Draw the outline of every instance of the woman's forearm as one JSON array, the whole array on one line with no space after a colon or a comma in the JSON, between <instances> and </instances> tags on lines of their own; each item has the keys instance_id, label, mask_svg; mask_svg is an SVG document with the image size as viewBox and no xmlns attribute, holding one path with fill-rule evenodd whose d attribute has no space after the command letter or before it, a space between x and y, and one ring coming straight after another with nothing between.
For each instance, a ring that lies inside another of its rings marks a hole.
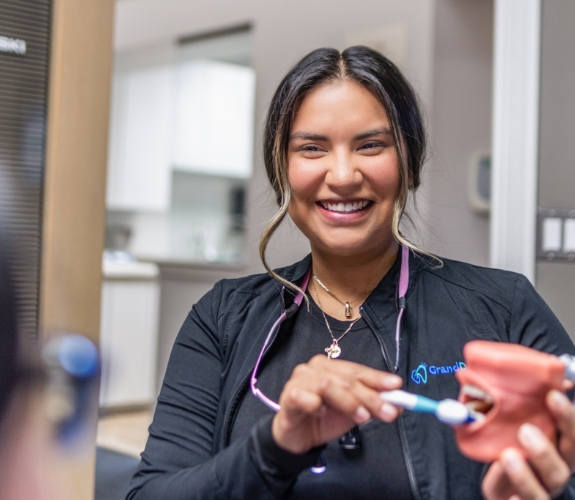
<instances>
[{"instance_id":1,"label":"woman's forearm","mask_svg":"<svg viewBox=\"0 0 575 500\"><path fill-rule=\"evenodd\" d=\"M299 473L315 464L320 450L315 450L303 455L294 455L278 447L273 440L271 432L271 416L260 420L249 435L239 439L223 450L203 463L193 467L173 471L159 471L146 464L134 478L132 488L126 500L159 500L164 499L179 500L247 498L272 499L283 497L293 485ZM147 462L144 454L143 463Z\"/></svg>"}]
</instances>

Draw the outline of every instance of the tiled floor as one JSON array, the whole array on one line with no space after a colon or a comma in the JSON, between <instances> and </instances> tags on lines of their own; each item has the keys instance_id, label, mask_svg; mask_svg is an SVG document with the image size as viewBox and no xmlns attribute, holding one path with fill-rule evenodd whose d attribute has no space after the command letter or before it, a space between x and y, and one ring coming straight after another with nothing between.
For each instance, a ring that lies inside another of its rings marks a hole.
<instances>
[{"instance_id":1,"label":"tiled floor","mask_svg":"<svg viewBox=\"0 0 575 500\"><path fill-rule=\"evenodd\" d=\"M101 417L98 424L97 437L97 445L117 452L139 457L145 446L148 434L148 427L152 420L152 411L141 411L139 412L119 413Z\"/></svg>"}]
</instances>

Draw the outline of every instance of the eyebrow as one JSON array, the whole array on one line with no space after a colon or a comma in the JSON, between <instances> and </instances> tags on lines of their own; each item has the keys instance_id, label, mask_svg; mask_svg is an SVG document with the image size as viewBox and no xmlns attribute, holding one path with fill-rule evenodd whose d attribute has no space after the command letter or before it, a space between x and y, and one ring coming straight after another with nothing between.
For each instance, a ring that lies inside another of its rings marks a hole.
<instances>
[{"instance_id":1,"label":"eyebrow","mask_svg":"<svg viewBox=\"0 0 575 500\"><path fill-rule=\"evenodd\" d=\"M355 141L362 140L371 137L379 135L392 135L392 133L390 129L385 127L381 129L376 129L367 131L357 135L354 138Z\"/></svg>"},{"instance_id":2,"label":"eyebrow","mask_svg":"<svg viewBox=\"0 0 575 500\"><path fill-rule=\"evenodd\" d=\"M364 132L354 136L353 140L357 141L372 137L379 135L392 135L391 129L387 128L383 128L381 129L375 129ZM291 135L289 139L290 141L296 139L302 139L316 141L328 141L328 137L323 135L305 132L299 132Z\"/></svg>"},{"instance_id":3,"label":"eyebrow","mask_svg":"<svg viewBox=\"0 0 575 500\"><path fill-rule=\"evenodd\" d=\"M327 136L316 134L304 132L299 132L291 135L289 140L299 139L303 139L317 141L328 141L328 140Z\"/></svg>"}]
</instances>

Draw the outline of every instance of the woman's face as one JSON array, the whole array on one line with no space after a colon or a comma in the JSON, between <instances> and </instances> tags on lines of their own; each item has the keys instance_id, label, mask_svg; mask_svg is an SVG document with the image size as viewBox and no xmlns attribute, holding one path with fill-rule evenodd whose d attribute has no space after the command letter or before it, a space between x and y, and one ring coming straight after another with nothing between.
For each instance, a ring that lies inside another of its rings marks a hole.
<instances>
[{"instance_id":1,"label":"woman's face","mask_svg":"<svg viewBox=\"0 0 575 500\"><path fill-rule=\"evenodd\" d=\"M309 94L300 105L291 129L288 157L290 183L293 195L288 212L294 222L310 241L313 250L340 256L348 256L384 252L393 241L392 224L394 204L399 192L399 176L398 159L387 114L381 103L364 87L352 81L340 80L321 85Z\"/></svg>"}]
</instances>

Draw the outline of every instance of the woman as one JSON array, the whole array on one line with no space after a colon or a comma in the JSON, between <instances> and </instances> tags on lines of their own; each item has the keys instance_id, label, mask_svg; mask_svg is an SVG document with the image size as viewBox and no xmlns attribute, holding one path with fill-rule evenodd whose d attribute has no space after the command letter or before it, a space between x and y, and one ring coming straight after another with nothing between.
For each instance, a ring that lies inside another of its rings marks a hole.
<instances>
[{"instance_id":1,"label":"woman","mask_svg":"<svg viewBox=\"0 0 575 500\"><path fill-rule=\"evenodd\" d=\"M512 491L521 498L546 498L564 491L575 462L575 418L567 398L554 391L548 401L562 435L557 449L529 425L521 435L529 461L510 449L486 471L486 466L464 458L457 450L452 430L429 416L407 412L398 417L397 408L381 402L378 392L401 387L437 399L458 397L458 385L453 375L425 368L460 363L465 342L478 338L515 342L556 354L575 353L567 334L525 278L508 272L485 269L447 260L442 262L412 246L398 232L409 190L418 189L425 150L425 136L415 94L397 68L380 54L364 47L351 47L341 54L333 49L315 50L298 63L282 81L270 105L264 140L264 160L280 209L262 236L261 258L272 234L287 214L310 241L311 256L287 268L261 275L220 282L191 311L176 340L141 464L128 499L263 498L378 498L411 499L482 498L509 498Z\"/></svg>"}]
</instances>

